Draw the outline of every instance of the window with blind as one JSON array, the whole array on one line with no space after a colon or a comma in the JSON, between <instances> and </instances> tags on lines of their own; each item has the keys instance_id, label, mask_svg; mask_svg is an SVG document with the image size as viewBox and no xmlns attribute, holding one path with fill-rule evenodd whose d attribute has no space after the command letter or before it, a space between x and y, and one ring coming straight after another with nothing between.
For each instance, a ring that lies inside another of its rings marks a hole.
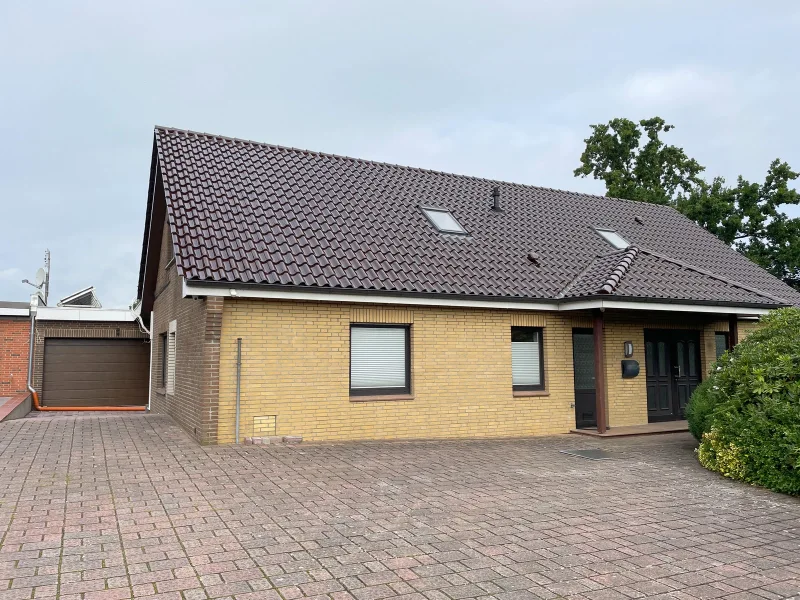
<instances>
[{"instance_id":1,"label":"window with blind","mask_svg":"<svg viewBox=\"0 0 800 600\"><path fill-rule=\"evenodd\" d=\"M351 325L350 362L350 396L389 394L410 394L410 346L409 327L404 325Z\"/></svg>"},{"instance_id":2,"label":"window with blind","mask_svg":"<svg viewBox=\"0 0 800 600\"><path fill-rule=\"evenodd\" d=\"M162 333L160 336L160 347L161 367L160 382L162 387L166 387L168 376L168 338L167 333Z\"/></svg>"},{"instance_id":3,"label":"window with blind","mask_svg":"<svg viewBox=\"0 0 800 600\"><path fill-rule=\"evenodd\" d=\"M174 320L169 323L167 338L167 375L165 387L167 394L174 394L175 390L176 354L177 350L176 341L176 332L177 328L176 321Z\"/></svg>"},{"instance_id":4,"label":"window with blind","mask_svg":"<svg viewBox=\"0 0 800 600\"><path fill-rule=\"evenodd\" d=\"M531 391L544 389L543 342L543 328L523 327L511 327L512 362L512 382L514 391Z\"/></svg>"}]
</instances>

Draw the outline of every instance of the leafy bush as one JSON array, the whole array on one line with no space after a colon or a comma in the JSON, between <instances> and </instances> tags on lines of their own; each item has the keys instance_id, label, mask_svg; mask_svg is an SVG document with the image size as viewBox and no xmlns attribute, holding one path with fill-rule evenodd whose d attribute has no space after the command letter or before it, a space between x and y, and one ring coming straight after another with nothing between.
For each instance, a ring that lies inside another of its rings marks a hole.
<instances>
[{"instance_id":1,"label":"leafy bush","mask_svg":"<svg viewBox=\"0 0 800 600\"><path fill-rule=\"evenodd\" d=\"M800 310L792 308L773 312L762 319L762 327L752 333L731 351L724 354L716 364L710 376L693 394L686 412L691 431L700 441L698 456L702 465L725 476L791 494L800 494Z\"/></svg>"},{"instance_id":2,"label":"leafy bush","mask_svg":"<svg viewBox=\"0 0 800 600\"><path fill-rule=\"evenodd\" d=\"M713 411L720 399L722 395L714 393L710 379L706 379L697 387L691 398L689 403L686 408L686 415L688 422L690 431L699 442L702 438L703 434L711 430L710 418Z\"/></svg>"}]
</instances>

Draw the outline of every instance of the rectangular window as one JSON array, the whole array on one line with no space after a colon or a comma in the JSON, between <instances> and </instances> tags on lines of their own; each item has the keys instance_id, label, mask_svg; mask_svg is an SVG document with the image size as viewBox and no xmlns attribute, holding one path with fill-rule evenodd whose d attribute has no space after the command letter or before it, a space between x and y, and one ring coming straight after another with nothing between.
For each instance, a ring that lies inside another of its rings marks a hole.
<instances>
[{"instance_id":1,"label":"rectangular window","mask_svg":"<svg viewBox=\"0 0 800 600\"><path fill-rule=\"evenodd\" d=\"M523 327L511 327L512 363L512 382L514 391L523 391L544 390L543 340L543 328Z\"/></svg>"},{"instance_id":2,"label":"rectangular window","mask_svg":"<svg viewBox=\"0 0 800 600\"><path fill-rule=\"evenodd\" d=\"M715 332L715 339L716 359L718 360L729 348L729 332Z\"/></svg>"},{"instance_id":3,"label":"rectangular window","mask_svg":"<svg viewBox=\"0 0 800 600\"><path fill-rule=\"evenodd\" d=\"M175 387L176 361L176 321L174 320L169 323L167 346L167 366L166 393L169 394L174 394Z\"/></svg>"},{"instance_id":4,"label":"rectangular window","mask_svg":"<svg viewBox=\"0 0 800 600\"><path fill-rule=\"evenodd\" d=\"M351 325L350 360L350 395L410 394L410 342L409 327L404 325Z\"/></svg>"},{"instance_id":5,"label":"rectangular window","mask_svg":"<svg viewBox=\"0 0 800 600\"><path fill-rule=\"evenodd\" d=\"M167 333L160 334L160 352L161 368L160 381L161 387L166 387L168 374L168 337Z\"/></svg>"}]
</instances>

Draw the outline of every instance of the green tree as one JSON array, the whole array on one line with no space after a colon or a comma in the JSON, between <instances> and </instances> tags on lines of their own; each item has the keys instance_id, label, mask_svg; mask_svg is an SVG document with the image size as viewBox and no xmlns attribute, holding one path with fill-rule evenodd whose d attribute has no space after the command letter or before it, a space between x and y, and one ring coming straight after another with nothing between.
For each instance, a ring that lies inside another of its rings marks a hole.
<instances>
[{"instance_id":1,"label":"green tree","mask_svg":"<svg viewBox=\"0 0 800 600\"><path fill-rule=\"evenodd\" d=\"M581 156L581 165L573 171L576 177L592 176L605 182L607 196L672 206L790 285L800 289L800 218L790 218L782 209L784 205L800 203L800 194L789 184L800 176L785 162L775 159L770 166L763 184L749 182L740 176L735 187L728 186L723 177L716 177L709 182L700 177L705 168L687 155L683 149L663 142L659 135L674 128L658 116L638 123L622 118L591 126L592 133L585 141L587 146Z\"/></svg>"}]
</instances>

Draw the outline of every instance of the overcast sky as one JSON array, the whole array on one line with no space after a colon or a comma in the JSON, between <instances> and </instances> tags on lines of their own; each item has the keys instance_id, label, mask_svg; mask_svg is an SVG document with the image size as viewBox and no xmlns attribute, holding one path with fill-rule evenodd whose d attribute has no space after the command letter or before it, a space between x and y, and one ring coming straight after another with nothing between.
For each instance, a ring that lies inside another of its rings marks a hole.
<instances>
[{"instance_id":1,"label":"overcast sky","mask_svg":"<svg viewBox=\"0 0 800 600\"><path fill-rule=\"evenodd\" d=\"M665 139L683 147L713 174L762 180L769 162L777 156L800 168L800 121L798 117L800 2L704 2L456 1L178 2L38 2L1 2L0 8L0 300L26 300L31 290L19 281L34 276L46 247L52 251L51 302L91 284L106 307L126 306L135 296L143 231L153 126L159 124L354 156L544 186L602 193L601 183L572 177L591 124L619 117L638 119L659 115L678 127Z\"/></svg>"}]
</instances>

